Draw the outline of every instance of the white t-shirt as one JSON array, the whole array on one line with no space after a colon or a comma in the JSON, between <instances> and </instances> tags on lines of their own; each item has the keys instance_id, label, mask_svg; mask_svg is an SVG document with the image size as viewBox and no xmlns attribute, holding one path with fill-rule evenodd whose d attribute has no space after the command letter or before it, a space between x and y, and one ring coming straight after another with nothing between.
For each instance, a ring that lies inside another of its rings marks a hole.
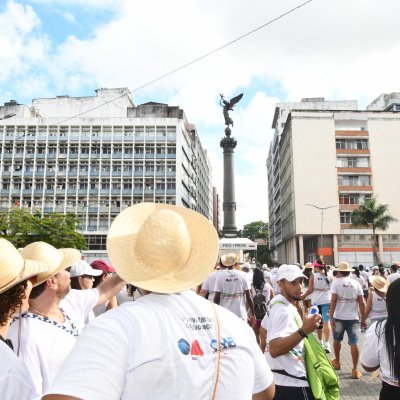
<instances>
[{"instance_id":1,"label":"white t-shirt","mask_svg":"<svg viewBox=\"0 0 400 400\"><path fill-rule=\"evenodd\" d=\"M365 334L365 344L362 348L360 356L360 361L364 366L372 368L380 365L380 378L389 384L396 385L395 378L391 375L389 359L386 349L386 343L384 329L387 321L381 321L377 334L376 329L378 322L373 323L368 329Z\"/></svg>"},{"instance_id":2,"label":"white t-shirt","mask_svg":"<svg viewBox=\"0 0 400 400\"><path fill-rule=\"evenodd\" d=\"M217 275L220 271L221 270L218 270L214 271L207 277L203 283L202 288L203 289L207 291L208 291L208 300L212 302L213 302L215 294L214 287L215 289L215 283Z\"/></svg>"},{"instance_id":3,"label":"white t-shirt","mask_svg":"<svg viewBox=\"0 0 400 400\"><path fill-rule=\"evenodd\" d=\"M369 274L369 273L363 270L361 272L360 270L360 275L364 280L366 283L367 288L365 289L368 289L368 279L370 275Z\"/></svg>"},{"instance_id":4,"label":"white t-shirt","mask_svg":"<svg viewBox=\"0 0 400 400\"><path fill-rule=\"evenodd\" d=\"M392 273L387 277L388 285L389 285L395 281L396 280L400 278L400 273L396 272L397 273Z\"/></svg>"},{"instance_id":5,"label":"white t-shirt","mask_svg":"<svg viewBox=\"0 0 400 400\"><path fill-rule=\"evenodd\" d=\"M32 398L33 388L33 384L25 365L4 342L0 341L0 400L29 400Z\"/></svg>"},{"instance_id":6,"label":"white t-shirt","mask_svg":"<svg viewBox=\"0 0 400 400\"><path fill-rule=\"evenodd\" d=\"M24 312L21 316L14 319L9 329L8 334L14 345L14 350L24 362L32 379L34 387L34 393L32 399L40 399L43 393L47 390L57 374L62 364L74 346L77 338L84 326L84 322L88 315L96 304L99 297L99 293L97 289L84 290L76 290L72 289L60 303L60 307L64 312L65 322L60 324L50 319L28 312ZM19 325L21 325L20 342L18 339Z\"/></svg>"},{"instance_id":7,"label":"white t-shirt","mask_svg":"<svg viewBox=\"0 0 400 400\"><path fill-rule=\"evenodd\" d=\"M360 277L357 277L357 275L352 273L350 274L350 278L351 278L358 282L361 286L362 290L367 290L368 288L368 286L364 279L360 273Z\"/></svg>"},{"instance_id":8,"label":"white t-shirt","mask_svg":"<svg viewBox=\"0 0 400 400\"><path fill-rule=\"evenodd\" d=\"M314 289L311 295L311 300L312 304L320 305L325 304L329 304L331 299L330 286L330 282L326 275L322 274L318 272L314 272Z\"/></svg>"},{"instance_id":9,"label":"white t-shirt","mask_svg":"<svg viewBox=\"0 0 400 400\"><path fill-rule=\"evenodd\" d=\"M264 318L261 323L262 327L267 330L267 345L265 355L268 364L272 370L283 370L292 375L300 377L306 377L306 371L304 361L304 344L301 340L289 353L273 358L269 352L269 343L274 339L287 337L299 329L296 319L296 316L300 322L301 318L296 308L282 295L277 295L271 301L271 307L269 313ZM307 381L286 376L278 373L274 373L274 380L276 385L286 386L305 387L309 386ZM281 301L286 304L280 304Z\"/></svg>"},{"instance_id":10,"label":"white t-shirt","mask_svg":"<svg viewBox=\"0 0 400 400\"><path fill-rule=\"evenodd\" d=\"M388 315L386 303L386 299L380 296L374 292L372 292L372 303L370 315L370 319L380 319L387 318Z\"/></svg>"},{"instance_id":11,"label":"white t-shirt","mask_svg":"<svg viewBox=\"0 0 400 400\"><path fill-rule=\"evenodd\" d=\"M336 279L332 282L331 289L331 294L337 294L337 302L335 310L333 317L337 319L346 320L359 320L358 301L358 296L363 295L362 289L360 284L355 280L349 277L341 277Z\"/></svg>"},{"instance_id":12,"label":"white t-shirt","mask_svg":"<svg viewBox=\"0 0 400 400\"><path fill-rule=\"evenodd\" d=\"M221 292L220 303L222 307L226 308L243 320L247 320L246 303L245 291L250 289L250 285L246 273L232 269L227 269L218 273L215 283L214 292Z\"/></svg>"},{"instance_id":13,"label":"white t-shirt","mask_svg":"<svg viewBox=\"0 0 400 400\"><path fill-rule=\"evenodd\" d=\"M278 278L277 272L272 274L271 281L273 289L275 295L280 294L280 290Z\"/></svg>"},{"instance_id":14,"label":"white t-shirt","mask_svg":"<svg viewBox=\"0 0 400 400\"><path fill-rule=\"evenodd\" d=\"M214 306L219 316L221 349L220 356L220 370L217 396L217 400L234 400L251 399L252 394L265 390L273 381L272 374L258 346L251 328L225 309L212 304L191 290L176 294L162 294L152 293L143 297L132 303L127 303L104 314L87 326L48 393L69 395L85 400L122 400L149 399L166 400L209 399L213 389L217 367L217 328L214 316Z\"/></svg>"}]
</instances>

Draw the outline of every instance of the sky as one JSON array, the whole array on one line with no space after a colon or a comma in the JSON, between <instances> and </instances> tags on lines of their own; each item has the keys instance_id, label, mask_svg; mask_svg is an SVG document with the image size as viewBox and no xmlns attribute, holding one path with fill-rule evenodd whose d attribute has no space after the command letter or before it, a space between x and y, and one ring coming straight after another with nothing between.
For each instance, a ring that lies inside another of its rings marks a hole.
<instances>
[{"instance_id":1,"label":"sky","mask_svg":"<svg viewBox=\"0 0 400 400\"><path fill-rule=\"evenodd\" d=\"M273 133L271 126L276 103L298 101L306 97L323 97L327 100L358 100L359 109L363 109L382 93L399 92L400 42L398 28L399 0L312 0L300 8L210 55L152 84L147 83L227 44L306 2L306 0L252 0L247 2L236 0L155 0L151 1L123 0L0 0L0 105L11 99L29 105L34 98L54 97L58 95L93 96L97 88L129 87L135 105L153 101L181 107L190 122L196 125L203 147L207 149L213 170L213 182L222 197L223 190L222 149L218 146L225 127L218 96L222 92L228 99L240 93L245 94L231 114L234 124L232 133L238 142L235 152L236 220L238 228L252 221L268 221L266 160Z\"/></svg>"}]
</instances>

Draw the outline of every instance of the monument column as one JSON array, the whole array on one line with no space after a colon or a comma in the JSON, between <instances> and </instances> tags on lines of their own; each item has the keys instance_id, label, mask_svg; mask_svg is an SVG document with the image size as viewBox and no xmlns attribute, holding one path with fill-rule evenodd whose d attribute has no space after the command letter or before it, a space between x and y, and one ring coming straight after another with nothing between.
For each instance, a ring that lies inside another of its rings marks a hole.
<instances>
[{"instance_id":1,"label":"monument column","mask_svg":"<svg viewBox=\"0 0 400 400\"><path fill-rule=\"evenodd\" d=\"M237 237L238 233L235 220L236 205L235 198L234 171L234 150L238 142L231 136L231 130L228 126L225 130L226 136L220 141L220 145L223 149L224 168L223 171L224 176L223 183L223 208L224 224L222 230L222 235L225 237Z\"/></svg>"}]
</instances>

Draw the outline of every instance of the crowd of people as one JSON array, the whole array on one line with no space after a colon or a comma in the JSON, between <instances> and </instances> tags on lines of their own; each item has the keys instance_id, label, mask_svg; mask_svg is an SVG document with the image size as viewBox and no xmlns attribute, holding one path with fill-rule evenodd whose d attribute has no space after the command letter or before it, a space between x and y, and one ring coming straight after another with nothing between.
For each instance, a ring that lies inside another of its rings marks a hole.
<instances>
[{"instance_id":1,"label":"crowd of people","mask_svg":"<svg viewBox=\"0 0 400 400\"><path fill-rule=\"evenodd\" d=\"M333 269L321 259L301 265L283 264L270 269L255 262L240 264L237 254L231 253L218 257L218 236L211 223L197 212L182 207L144 202L127 208L114 221L107 236L107 251L110 263L100 259L88 264L77 249L57 249L44 242L33 242L19 251L6 239L0 238L0 399L84 400L151 399L252 399L256 400L315 399L305 363L305 339L315 335L335 370L341 370L342 343L346 332L353 365L351 373L352 379L362 379L362 371L378 371L382 384L380 400L400 399L400 263L394 263L389 274L382 266L373 267L369 273L362 265L353 268L345 261ZM359 349L360 329L367 329L363 349Z\"/></svg>"}]
</instances>

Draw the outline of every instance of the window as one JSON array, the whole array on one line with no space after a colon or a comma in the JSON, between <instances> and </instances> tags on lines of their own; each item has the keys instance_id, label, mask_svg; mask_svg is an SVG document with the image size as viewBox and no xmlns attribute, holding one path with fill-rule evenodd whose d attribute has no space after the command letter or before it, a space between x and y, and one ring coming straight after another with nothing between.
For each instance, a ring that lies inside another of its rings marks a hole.
<instances>
[{"instance_id":1,"label":"window","mask_svg":"<svg viewBox=\"0 0 400 400\"><path fill-rule=\"evenodd\" d=\"M336 148L339 149L352 149L363 150L368 149L368 139L336 139Z\"/></svg>"},{"instance_id":2,"label":"window","mask_svg":"<svg viewBox=\"0 0 400 400\"><path fill-rule=\"evenodd\" d=\"M339 197L339 204L358 204L357 197L359 197L355 194L340 194Z\"/></svg>"},{"instance_id":3,"label":"window","mask_svg":"<svg viewBox=\"0 0 400 400\"><path fill-rule=\"evenodd\" d=\"M340 223L343 224L350 224L352 223L351 218L351 212L340 212Z\"/></svg>"},{"instance_id":4,"label":"window","mask_svg":"<svg viewBox=\"0 0 400 400\"><path fill-rule=\"evenodd\" d=\"M371 184L371 177L368 175L339 175L338 180L338 185L341 186L370 186Z\"/></svg>"}]
</instances>

